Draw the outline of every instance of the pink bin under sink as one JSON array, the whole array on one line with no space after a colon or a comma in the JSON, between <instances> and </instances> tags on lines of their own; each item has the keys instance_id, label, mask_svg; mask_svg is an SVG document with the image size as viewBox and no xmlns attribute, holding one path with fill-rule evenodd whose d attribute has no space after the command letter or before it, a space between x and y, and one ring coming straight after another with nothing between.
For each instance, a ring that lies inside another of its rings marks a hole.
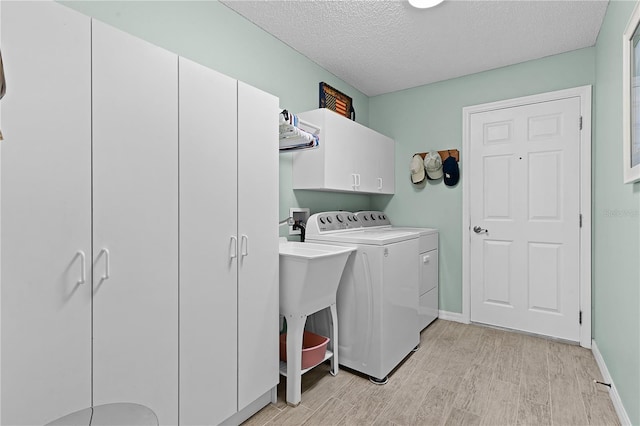
<instances>
[{"instance_id":1,"label":"pink bin under sink","mask_svg":"<svg viewBox=\"0 0 640 426\"><path fill-rule=\"evenodd\" d=\"M322 362L325 356L328 343L330 340L329 338L306 331L303 333L302 356L302 369L308 369ZM280 360L287 362L287 354L286 333L280 335Z\"/></svg>"}]
</instances>

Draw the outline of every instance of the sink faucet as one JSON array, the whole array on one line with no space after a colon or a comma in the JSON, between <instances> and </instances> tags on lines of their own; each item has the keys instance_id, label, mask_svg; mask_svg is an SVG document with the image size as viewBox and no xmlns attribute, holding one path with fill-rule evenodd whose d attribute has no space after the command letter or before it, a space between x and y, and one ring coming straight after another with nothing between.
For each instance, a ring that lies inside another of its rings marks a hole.
<instances>
[{"instance_id":1,"label":"sink faucet","mask_svg":"<svg viewBox=\"0 0 640 426\"><path fill-rule=\"evenodd\" d=\"M287 218L280 221L279 222L279 226L285 225L293 226L295 222L294 221L293 217L287 217Z\"/></svg>"},{"instance_id":2,"label":"sink faucet","mask_svg":"<svg viewBox=\"0 0 640 426\"><path fill-rule=\"evenodd\" d=\"M298 220L293 224L293 230L300 230L300 241L303 242L305 241L306 227L306 225L304 221Z\"/></svg>"}]
</instances>

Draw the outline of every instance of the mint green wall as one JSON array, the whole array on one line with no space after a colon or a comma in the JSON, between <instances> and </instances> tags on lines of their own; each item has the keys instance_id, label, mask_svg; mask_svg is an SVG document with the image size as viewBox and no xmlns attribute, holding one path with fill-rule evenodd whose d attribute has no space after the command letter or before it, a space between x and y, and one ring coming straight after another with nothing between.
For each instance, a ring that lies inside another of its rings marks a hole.
<instances>
[{"instance_id":1,"label":"mint green wall","mask_svg":"<svg viewBox=\"0 0 640 426\"><path fill-rule=\"evenodd\" d=\"M368 98L364 95L217 1L85 1L60 1L65 5L152 43L280 97L280 106L294 112L300 112L318 108L318 82L323 81L353 97L358 122L368 125ZM292 190L291 171L292 154L280 154L280 218L287 217L290 207L309 207L312 212L337 209L352 210L369 209L370 196ZM260 177L256 175L256 185L260 185Z\"/></svg>"},{"instance_id":2,"label":"mint green wall","mask_svg":"<svg viewBox=\"0 0 640 426\"><path fill-rule=\"evenodd\" d=\"M396 193L394 197L372 197L372 207L386 211L396 224L437 227L440 231L440 309L451 312L461 313L462 307L462 179L456 187L447 187L440 180L435 184L428 183L423 187L414 186L409 179L409 163L413 153L432 150L461 149L462 141L462 107L567 88L595 84L595 48L588 48L520 64L371 98L369 119L371 127L394 138L396 142ZM463 174L465 153L461 151L460 166Z\"/></svg>"},{"instance_id":3,"label":"mint green wall","mask_svg":"<svg viewBox=\"0 0 640 426\"><path fill-rule=\"evenodd\" d=\"M596 83L594 93L594 104L593 195L593 284L594 332L595 340L615 383L627 412L633 424L640 426L640 184L623 184L622 164L622 35L636 2L622 1L611 1L596 44Z\"/></svg>"}]
</instances>

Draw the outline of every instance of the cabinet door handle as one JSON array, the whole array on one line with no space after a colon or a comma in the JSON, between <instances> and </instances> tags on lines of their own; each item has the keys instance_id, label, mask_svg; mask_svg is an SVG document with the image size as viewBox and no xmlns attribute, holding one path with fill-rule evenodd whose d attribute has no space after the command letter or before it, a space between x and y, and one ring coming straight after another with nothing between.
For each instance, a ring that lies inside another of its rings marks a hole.
<instances>
[{"instance_id":1,"label":"cabinet door handle","mask_svg":"<svg viewBox=\"0 0 640 426\"><path fill-rule=\"evenodd\" d=\"M361 181L360 180L360 174L354 174L355 180L355 186L357 190L360 186Z\"/></svg>"},{"instance_id":2,"label":"cabinet door handle","mask_svg":"<svg viewBox=\"0 0 640 426\"><path fill-rule=\"evenodd\" d=\"M81 265L81 269L80 278L77 282L77 285L85 284L86 282L86 258L85 253L81 250L77 252L75 257L80 257Z\"/></svg>"},{"instance_id":3,"label":"cabinet door handle","mask_svg":"<svg viewBox=\"0 0 640 426\"><path fill-rule=\"evenodd\" d=\"M424 255L422 260L424 261L422 262L426 264L430 262L430 255Z\"/></svg>"},{"instance_id":4,"label":"cabinet door handle","mask_svg":"<svg viewBox=\"0 0 640 426\"><path fill-rule=\"evenodd\" d=\"M248 256L248 239L247 235L242 235L241 238L241 256L243 257Z\"/></svg>"},{"instance_id":5,"label":"cabinet door handle","mask_svg":"<svg viewBox=\"0 0 640 426\"><path fill-rule=\"evenodd\" d=\"M104 248L100 251L99 257L100 256L104 255L105 257L105 272L104 274L101 278L101 280L106 280L110 278L110 254L108 249Z\"/></svg>"},{"instance_id":6,"label":"cabinet door handle","mask_svg":"<svg viewBox=\"0 0 640 426\"><path fill-rule=\"evenodd\" d=\"M237 257L237 251L238 253L237 246L237 237L235 236L231 236L230 239L231 239L230 244L230 258L232 259Z\"/></svg>"},{"instance_id":7,"label":"cabinet door handle","mask_svg":"<svg viewBox=\"0 0 640 426\"><path fill-rule=\"evenodd\" d=\"M378 188L376 189L381 190L383 189L383 178L379 177L378 180Z\"/></svg>"},{"instance_id":8,"label":"cabinet door handle","mask_svg":"<svg viewBox=\"0 0 640 426\"><path fill-rule=\"evenodd\" d=\"M353 173L355 174L352 174L352 186L354 190L357 189L357 174Z\"/></svg>"}]
</instances>

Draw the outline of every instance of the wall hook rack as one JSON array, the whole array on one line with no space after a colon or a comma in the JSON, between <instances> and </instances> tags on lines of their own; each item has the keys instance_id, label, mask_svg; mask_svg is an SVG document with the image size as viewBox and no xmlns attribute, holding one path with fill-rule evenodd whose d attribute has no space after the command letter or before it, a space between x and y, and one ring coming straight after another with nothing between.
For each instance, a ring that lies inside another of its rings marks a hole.
<instances>
[{"instance_id":1,"label":"wall hook rack","mask_svg":"<svg viewBox=\"0 0 640 426\"><path fill-rule=\"evenodd\" d=\"M457 163L458 161L459 163L459 150L455 149L450 149L446 150L441 150L437 151L440 155L443 161L450 156L455 158ZM414 154L415 155L419 155L424 159L428 152L423 152Z\"/></svg>"}]
</instances>

